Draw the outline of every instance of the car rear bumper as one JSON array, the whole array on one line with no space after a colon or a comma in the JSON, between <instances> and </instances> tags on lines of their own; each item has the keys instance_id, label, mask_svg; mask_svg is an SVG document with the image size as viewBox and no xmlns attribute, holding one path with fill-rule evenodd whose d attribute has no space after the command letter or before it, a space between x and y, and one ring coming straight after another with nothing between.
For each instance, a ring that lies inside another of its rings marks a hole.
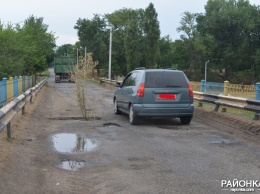
<instances>
[{"instance_id":1,"label":"car rear bumper","mask_svg":"<svg viewBox=\"0 0 260 194\"><path fill-rule=\"evenodd\" d=\"M186 107L148 107L150 108L145 107L141 104L135 104L134 103L133 108L137 116L171 116L175 117L184 116L192 116L194 111L194 105L192 104Z\"/></svg>"}]
</instances>

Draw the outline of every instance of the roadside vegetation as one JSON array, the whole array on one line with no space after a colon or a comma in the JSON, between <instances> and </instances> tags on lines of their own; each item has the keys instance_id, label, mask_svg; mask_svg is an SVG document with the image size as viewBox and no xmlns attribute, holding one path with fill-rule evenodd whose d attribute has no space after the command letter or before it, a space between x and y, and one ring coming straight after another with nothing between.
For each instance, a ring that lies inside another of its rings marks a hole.
<instances>
[{"instance_id":1,"label":"roadside vegetation","mask_svg":"<svg viewBox=\"0 0 260 194\"><path fill-rule=\"evenodd\" d=\"M152 2L144 9L134 9L124 8L102 15L94 14L92 18L79 18L75 23L74 28L77 32L79 41L74 44L65 44L56 48L54 34L48 31L48 25L43 23L43 18L31 16L21 23L15 24L7 24L0 22L0 44L5 46L0 46L0 78L18 75L32 75L43 71L52 64L53 56L76 56L78 48L80 56L84 55L84 48L87 47L87 53L93 53L93 61L99 61L95 68L99 77L107 77L108 64L109 58L110 30L112 34L112 76L124 76L131 70L137 67L156 68L177 68L186 72L190 81L199 81L204 78L205 68L205 62L209 60L207 82L222 82L227 80L231 83L244 84L254 84L260 81L260 5L251 5L249 0L208 0L205 6L205 13L184 12L180 18L180 26L176 30L180 35L179 39L173 40L167 35L162 37L160 31L160 24L158 20L158 15Z\"/></svg>"},{"instance_id":2,"label":"roadside vegetation","mask_svg":"<svg viewBox=\"0 0 260 194\"><path fill-rule=\"evenodd\" d=\"M100 62L97 68L101 76L108 76L101 71L101 69L108 70L108 57L110 26L112 26L113 36L112 42L113 46L112 53L112 74L119 76L125 75L131 70L136 67L157 68L169 68L174 67L184 71L192 81L199 81L204 78L205 68L205 62L209 60L208 69L208 81L222 82L228 80L232 83L254 84L260 80L260 6L250 4L249 0L208 0L205 6L205 13L196 13L184 12L180 19L180 26L176 29L180 34L180 38L176 40L171 40L169 36L161 37L157 12L151 2L146 9L136 9L136 10L124 8L104 15L94 15L93 18L79 18L75 26L80 41L74 46L79 47L87 46L88 52L92 52L94 60L98 60Z\"/></svg>"},{"instance_id":3,"label":"roadside vegetation","mask_svg":"<svg viewBox=\"0 0 260 194\"><path fill-rule=\"evenodd\" d=\"M49 65L53 59L53 51L55 47L55 40L54 35L50 32L48 32L48 26L43 23L43 18L39 18L31 16L18 24L13 24L9 23L7 24L0 22L0 79L22 75L34 75L47 69Z\"/></svg>"},{"instance_id":4,"label":"roadside vegetation","mask_svg":"<svg viewBox=\"0 0 260 194\"><path fill-rule=\"evenodd\" d=\"M46 71L43 71L37 74L39 76L46 77L50 77L50 72L48 70L44 70Z\"/></svg>"}]
</instances>

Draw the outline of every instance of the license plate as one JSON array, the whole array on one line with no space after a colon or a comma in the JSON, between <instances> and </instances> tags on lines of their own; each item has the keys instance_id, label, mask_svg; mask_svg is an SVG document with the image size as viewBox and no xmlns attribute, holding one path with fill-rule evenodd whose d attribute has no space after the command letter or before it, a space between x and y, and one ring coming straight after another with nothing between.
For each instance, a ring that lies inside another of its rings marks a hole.
<instances>
[{"instance_id":1,"label":"license plate","mask_svg":"<svg viewBox=\"0 0 260 194\"><path fill-rule=\"evenodd\" d=\"M158 94L157 97L158 99L171 100L175 100L176 98L176 94Z\"/></svg>"}]
</instances>

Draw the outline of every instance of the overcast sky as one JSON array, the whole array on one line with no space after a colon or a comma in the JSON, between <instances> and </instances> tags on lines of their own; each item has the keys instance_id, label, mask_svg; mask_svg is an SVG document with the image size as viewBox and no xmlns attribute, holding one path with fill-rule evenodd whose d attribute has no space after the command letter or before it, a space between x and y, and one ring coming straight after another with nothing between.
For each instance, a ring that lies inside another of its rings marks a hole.
<instances>
[{"instance_id":1,"label":"overcast sky","mask_svg":"<svg viewBox=\"0 0 260 194\"><path fill-rule=\"evenodd\" d=\"M208 0L0 0L2 2L0 8L0 22L5 24L10 23L15 24L23 21L33 14L36 17L44 17L44 23L48 25L49 32L53 32L57 38L56 44L59 46L63 44L73 44L78 40L77 31L73 28L79 18L93 19L93 14L102 14L112 13L117 10L124 8L140 9L139 8L145 9L151 1L153 3L158 14L158 19L160 23L161 37L168 35L174 40L179 38L179 35L176 30L180 25L182 14L186 11L193 13L204 13L204 7ZM250 0L250 4L260 5L260 0Z\"/></svg>"}]
</instances>

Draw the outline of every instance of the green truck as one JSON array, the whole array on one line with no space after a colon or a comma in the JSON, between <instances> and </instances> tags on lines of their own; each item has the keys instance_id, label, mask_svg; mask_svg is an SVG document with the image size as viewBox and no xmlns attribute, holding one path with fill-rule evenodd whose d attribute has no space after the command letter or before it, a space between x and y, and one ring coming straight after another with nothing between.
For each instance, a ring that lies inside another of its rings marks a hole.
<instances>
[{"instance_id":1,"label":"green truck","mask_svg":"<svg viewBox=\"0 0 260 194\"><path fill-rule=\"evenodd\" d=\"M59 57L55 57L54 60L54 67L55 79L55 83L59 83L62 81L69 81L69 82L73 81L72 79L74 71L74 68L77 62L77 57L63 56Z\"/></svg>"}]
</instances>

